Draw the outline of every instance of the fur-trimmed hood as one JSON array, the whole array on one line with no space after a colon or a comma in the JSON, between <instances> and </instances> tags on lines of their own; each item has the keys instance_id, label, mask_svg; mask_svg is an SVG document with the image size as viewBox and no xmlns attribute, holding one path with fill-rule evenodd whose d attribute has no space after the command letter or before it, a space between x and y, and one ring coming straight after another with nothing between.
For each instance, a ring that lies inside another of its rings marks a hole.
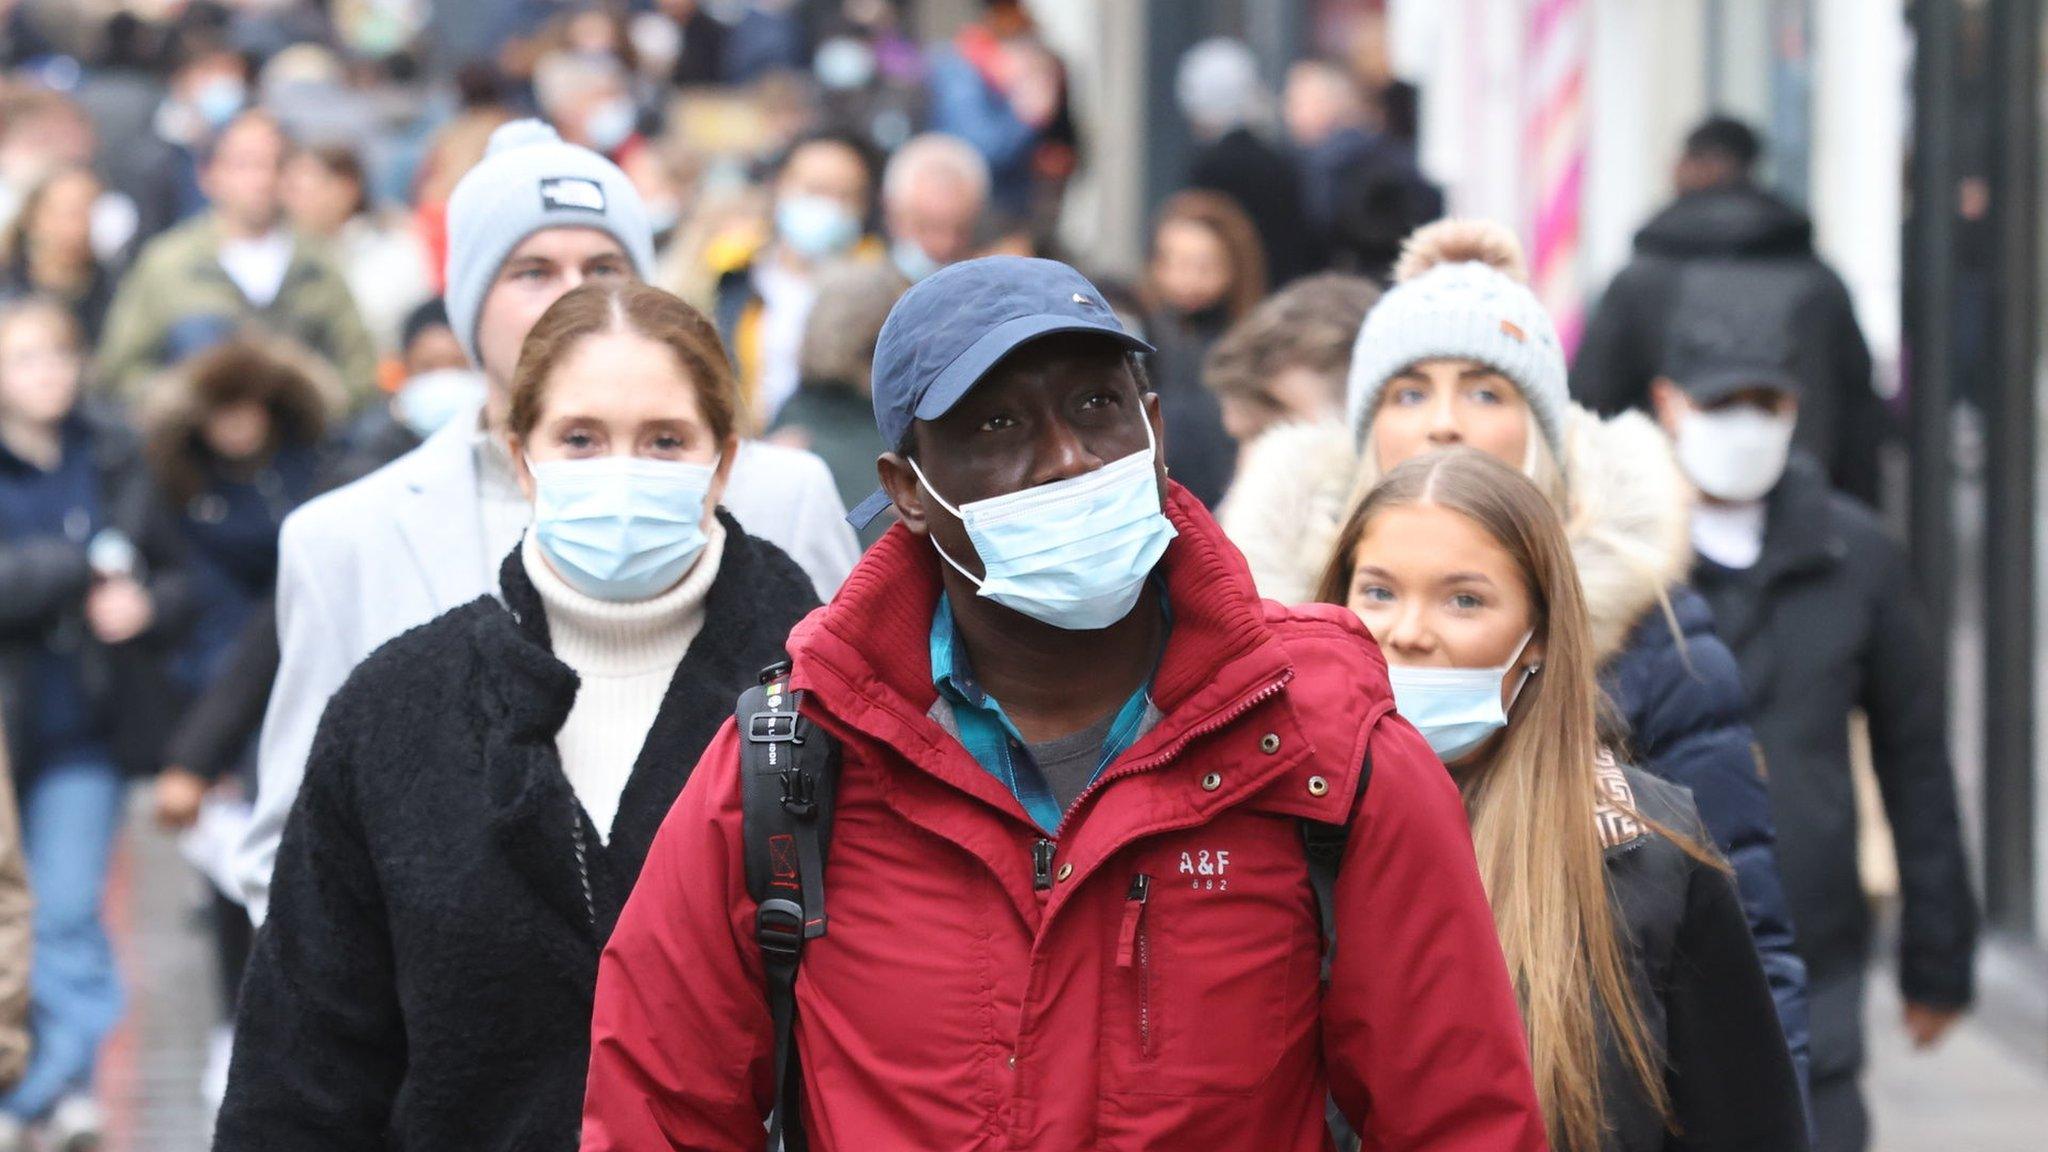
<instances>
[{"instance_id":1,"label":"fur-trimmed hood","mask_svg":"<svg viewBox=\"0 0 2048 1152\"><path fill-rule=\"evenodd\" d=\"M1597 656L1603 661L1623 647L1631 628L1652 610L1661 610L1667 589L1685 579L1692 560L1688 523L1692 490L1677 465L1667 438L1648 416L1629 412L1605 421L1574 405L1567 420L1565 469L1571 508L1566 526L1589 608ZM1286 603L1312 598L1348 509L1361 465L1349 432L1340 422L1278 426L1247 446L1218 520L1245 556L1261 594Z\"/></svg>"},{"instance_id":2,"label":"fur-trimmed hood","mask_svg":"<svg viewBox=\"0 0 2048 1152\"><path fill-rule=\"evenodd\" d=\"M348 394L336 370L295 342L246 332L160 374L137 408L136 421L142 432L146 456L156 480L175 505L191 498L203 482L205 455L198 432L213 412L238 401L255 401L270 410L279 444L315 448L347 408Z\"/></svg>"}]
</instances>

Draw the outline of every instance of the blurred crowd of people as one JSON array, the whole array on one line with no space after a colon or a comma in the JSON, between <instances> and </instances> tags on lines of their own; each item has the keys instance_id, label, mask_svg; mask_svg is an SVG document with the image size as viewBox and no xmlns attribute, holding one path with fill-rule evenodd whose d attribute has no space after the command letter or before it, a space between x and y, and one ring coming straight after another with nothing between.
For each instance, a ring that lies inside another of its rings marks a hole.
<instances>
[{"instance_id":1,"label":"blurred crowd of people","mask_svg":"<svg viewBox=\"0 0 2048 1152\"><path fill-rule=\"evenodd\" d=\"M893 619L889 589L924 589L913 649L932 660L921 703L1036 819L1031 864L1089 790L1020 783L981 754L1107 766L1175 712L1167 683L1202 673L1166 641L1209 627L1184 554L1204 556L1224 596L1348 607L1396 666L1389 697L1416 727L1373 785L1403 796L1402 762L1452 764L1481 854L1461 917L1497 928L1531 1048L1489 1067L1508 1112L1538 1101L1543 1122L1498 1146L1651 1149L1679 1127L1855 1152L1868 1138L1857 1083L1869 916L1856 880L1849 719L1861 711L1901 858L1907 1027L1931 1045L1970 1002L1973 927L1934 648L1897 549L1868 509L1889 424L1845 289L1813 251L1811 221L1754 179L1764 142L1736 121L1711 119L1685 141L1671 207L1647 224L1570 362L1504 228L1456 221L1416 158L1417 90L1332 59L1303 59L1271 85L1243 42L1204 40L1181 59L1172 92L1198 146L1177 190L1153 212L1136 277L1110 277L1059 243L1066 188L1093 156L1060 59L1020 0L990 0L950 39L924 42L896 0L637 0L631 3L195 3L0 5L0 715L21 821L0 814L0 1151L96 1147L95 1062L125 1009L101 907L130 782L150 779L155 816L211 884L224 1005L206 1079L226 1148L272 1148L355 1124L354 1148L393 1133L430 1145L490 1127L501 1147L555 1146L582 1116L587 1147L639 1147L624 1133L685 1130L722 1106L663 1077L642 1012L681 991L595 982L607 937L606 982L693 958L662 934L724 889L634 890L642 868L725 870L656 831L697 758L762 665ZM994 597L1001 524L959 427L961 395L1124 370L1126 352L1162 477L1149 548L1089 689L1132 704L1018 726L972 676L1016 622L945 605ZM1390 607L1428 566L1376 527L1442 504L1462 520L1403 520L1433 541L1485 526L1473 563L1523 573L1527 627L1478 638ZM1391 1105L1401 1058L1356 1044L1327 1084L1374 1143L1441 1101ZM1496 717L1429 719L1433 688L1403 688L1401 666L1490 670ZM1601 837L1534 889L1525 821L1596 807ZM367 771L425 748L490 780L490 793ZM1717 952L1716 978L1677 990L1642 940ZM1541 936L1516 908L1583 897L1603 893L1572 934ZM600 477L595 440L653 422L671 430ZM480 734L448 730L435 686L477 684ZM1174 1032L1161 1041L1213 1079L1226 1056ZM1382 669L1333 654L1298 690ZM448 848L485 862L423 895ZM601 1042L582 1106L594 986ZM1586 709L1547 685L1583 673ZM1205 1140L1200 1117L1158 1139ZM1673 851L1615 862L1651 838Z\"/></svg>"}]
</instances>

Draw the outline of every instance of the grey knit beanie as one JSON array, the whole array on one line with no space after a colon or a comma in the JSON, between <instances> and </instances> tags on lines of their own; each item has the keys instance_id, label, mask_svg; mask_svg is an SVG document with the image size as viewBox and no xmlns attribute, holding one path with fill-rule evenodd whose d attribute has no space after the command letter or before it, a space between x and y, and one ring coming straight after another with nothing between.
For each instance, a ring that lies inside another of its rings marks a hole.
<instances>
[{"instance_id":1,"label":"grey knit beanie","mask_svg":"<svg viewBox=\"0 0 2048 1152\"><path fill-rule=\"evenodd\" d=\"M1362 446L1388 381L1414 364L1431 359L1467 358L1492 367L1517 385L1556 461L1565 461L1564 434L1570 402L1564 354L1551 318L1527 285L1520 244L1508 229L1487 221L1441 221L1418 230L1406 243L1394 284L1368 314L1356 339L1347 385L1347 406L1354 442Z\"/></svg>"},{"instance_id":2,"label":"grey knit beanie","mask_svg":"<svg viewBox=\"0 0 2048 1152\"><path fill-rule=\"evenodd\" d=\"M640 280L650 279L655 265L652 230L640 196L620 168L592 150L565 143L548 124L527 118L505 124L491 134L484 159L462 177L450 197L447 210L448 243L445 298L450 324L473 364L483 367L475 339L483 302L502 265L520 243L538 231L559 227L592 228L612 235L630 257Z\"/></svg>"}]
</instances>

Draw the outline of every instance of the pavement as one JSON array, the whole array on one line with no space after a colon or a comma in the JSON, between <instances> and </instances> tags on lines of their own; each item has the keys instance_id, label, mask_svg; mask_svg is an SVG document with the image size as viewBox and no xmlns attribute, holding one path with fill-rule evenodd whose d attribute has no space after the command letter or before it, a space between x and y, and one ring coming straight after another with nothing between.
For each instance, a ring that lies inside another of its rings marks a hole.
<instances>
[{"instance_id":1,"label":"pavement","mask_svg":"<svg viewBox=\"0 0 2048 1152\"><path fill-rule=\"evenodd\" d=\"M206 1152L211 1114L200 1098L199 1084L219 1000L210 935L203 920L206 890L169 841L150 826L138 792L110 893L109 912L130 994L130 1015L101 1062L101 1097L108 1116L107 1152ZM1870 1010L1871 1061L1866 1086L1874 1112L1875 1152L2043 1152L2048 1149L2048 969L2036 967L2038 958L1998 949L1985 957L1983 1012L1963 1022L1943 1046L1929 1055L1911 1052L1898 1026L1899 1003L1888 979L1873 977Z\"/></svg>"}]
</instances>

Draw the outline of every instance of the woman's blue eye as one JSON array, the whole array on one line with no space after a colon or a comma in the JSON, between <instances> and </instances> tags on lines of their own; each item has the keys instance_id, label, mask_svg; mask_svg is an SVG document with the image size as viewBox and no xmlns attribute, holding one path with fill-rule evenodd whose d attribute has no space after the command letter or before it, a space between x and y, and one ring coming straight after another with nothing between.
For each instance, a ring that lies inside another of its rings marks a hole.
<instances>
[{"instance_id":1,"label":"woman's blue eye","mask_svg":"<svg viewBox=\"0 0 2048 1152\"><path fill-rule=\"evenodd\" d=\"M1472 395L1473 399L1481 404L1494 405L1504 403L1504 396L1497 389L1490 387L1483 387L1473 390Z\"/></svg>"},{"instance_id":2,"label":"woman's blue eye","mask_svg":"<svg viewBox=\"0 0 2048 1152\"><path fill-rule=\"evenodd\" d=\"M1360 590L1361 599L1376 603L1390 603L1395 599L1394 594L1387 588L1375 585L1366 587Z\"/></svg>"},{"instance_id":3,"label":"woman's blue eye","mask_svg":"<svg viewBox=\"0 0 2048 1152\"><path fill-rule=\"evenodd\" d=\"M1393 402L1398 405L1409 406L1420 404L1426 401L1427 397L1423 389L1412 387L1402 387L1395 390L1393 394Z\"/></svg>"},{"instance_id":4,"label":"woman's blue eye","mask_svg":"<svg viewBox=\"0 0 2048 1152\"><path fill-rule=\"evenodd\" d=\"M1480 598L1468 593L1461 593L1453 596L1451 603L1457 609L1467 611L1475 610L1484 606L1484 602Z\"/></svg>"}]
</instances>

